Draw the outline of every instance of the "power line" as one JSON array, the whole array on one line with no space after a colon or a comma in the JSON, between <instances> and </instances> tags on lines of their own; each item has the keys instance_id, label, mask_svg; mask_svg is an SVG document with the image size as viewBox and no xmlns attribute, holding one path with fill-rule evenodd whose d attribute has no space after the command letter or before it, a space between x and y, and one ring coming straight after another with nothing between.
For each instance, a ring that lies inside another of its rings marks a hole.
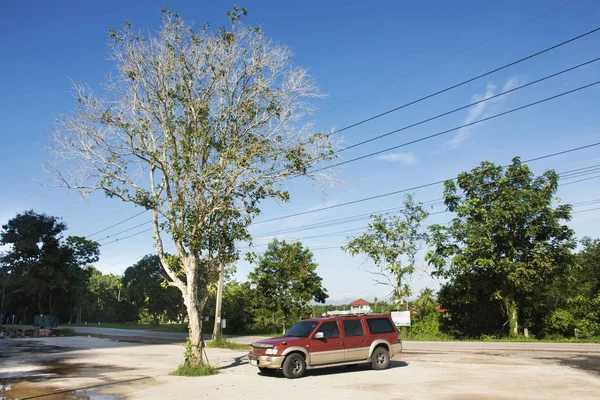
<instances>
[{"instance_id":1,"label":"power line","mask_svg":"<svg viewBox=\"0 0 600 400\"><path fill-rule=\"evenodd\" d=\"M596 85L600 84L600 80L592 83L550 97L509 110L504 112L453 128L403 143L402 144L390 147L361 156L313 170L311 172L317 172L343 165L367 158L410 145L437 137L466 127L472 126L500 117L540 104L580 91Z\"/></svg>"},{"instance_id":2,"label":"power line","mask_svg":"<svg viewBox=\"0 0 600 400\"><path fill-rule=\"evenodd\" d=\"M381 194L360 199L338 204L317 209L300 212L278 217L273 218L256 222L253 225L276 221L289 218L313 213L363 202L377 199L420 189L437 185L442 184L447 181L457 179L455 177L425 184L419 185L404 189L388 192ZM599 146L600 142L590 144L538 157L523 161L522 163L529 163L561 155L594 147ZM506 167L511 164L503 166Z\"/></svg>"},{"instance_id":3,"label":"power line","mask_svg":"<svg viewBox=\"0 0 600 400\"><path fill-rule=\"evenodd\" d=\"M329 226L336 225L340 223L353 222L368 218L374 215L384 215L391 214L395 212L403 210L406 207L395 207L389 209L381 210L373 212L361 214L354 216L341 218L322 222L318 222L306 225L302 225L301 227L295 227L273 232L257 235L253 235L253 238L260 238L277 234L293 233L298 231L316 228L321 228ZM431 207L443 204L443 199L435 199L422 203L422 206Z\"/></svg>"},{"instance_id":4,"label":"power line","mask_svg":"<svg viewBox=\"0 0 600 400\"><path fill-rule=\"evenodd\" d=\"M513 62L480 75L431 94L400 106L364 120L334 131L333 133L338 133L381 117L409 106L438 95L466 84L474 81L522 62L560 47L589 35L598 31L600 28L597 28L590 31L545 49ZM106 231L132 219L142 214L147 211L142 211L142 212L119 222L106 228L85 237L90 237ZM314 172L334 167L335 166L344 164L355 160L348 160L348 161L329 166L313 171ZM381 137L397 132L395 131L382 135ZM569 71L570 69L556 73L559 74ZM352 147L358 146L358 144L346 148L346 150ZM542 80L550 78L554 76L550 76L542 79ZM449 113L452 113L461 109L458 109ZM473 123L483 122L483 120ZM407 128L403 128L399 130L409 129ZM536 83L538 82L533 82L529 85ZM500 114L495 117L499 116L504 114ZM376 137L372 140L378 139ZM547 99L546 101L551 99ZM423 123L428 121L424 121Z\"/></svg>"},{"instance_id":5,"label":"power line","mask_svg":"<svg viewBox=\"0 0 600 400\"><path fill-rule=\"evenodd\" d=\"M88 235L84 236L89 239L91 237L110 229L119 225L147 212L147 210L145 210L141 212L130 217L112 225L106 228L99 231L93 233L93 234Z\"/></svg>"},{"instance_id":6,"label":"power line","mask_svg":"<svg viewBox=\"0 0 600 400\"><path fill-rule=\"evenodd\" d=\"M503 92L469 104L434 116L389 132L374 137L351 145L338 150L337 153L338 153L366 144L402 131L409 129L440 118L468 108L494 99L519 90L533 85L571 71L593 63L599 61L600 57L564 70L563 70L528 83Z\"/></svg>"},{"instance_id":7,"label":"power line","mask_svg":"<svg viewBox=\"0 0 600 400\"><path fill-rule=\"evenodd\" d=\"M258 235L253 235L253 239L261 239L267 237L272 237L281 234L288 234L303 231L328 227L342 224L355 222L367 219L373 216L396 214L406 208L404 207L397 207L390 209L382 210L369 213L352 216L316 223L298 226L282 230L274 231ZM421 203L422 206L428 207L432 207L444 204L444 199L442 198ZM559 173L561 181L564 179L571 179L571 176L564 177L564 175L573 171L566 171ZM572 183L576 183L580 181L564 183L559 184L561 187ZM576 203L571 206L579 206L579 203ZM436 215L437 213L431 213L428 215ZM480 185L481 186L493 183L489 183Z\"/></svg>"},{"instance_id":8,"label":"power line","mask_svg":"<svg viewBox=\"0 0 600 400\"><path fill-rule=\"evenodd\" d=\"M571 214L576 214L588 212L593 211L600 210L600 207L596 208L589 209L583 210L582 210L574 212Z\"/></svg>"},{"instance_id":9,"label":"power line","mask_svg":"<svg viewBox=\"0 0 600 400\"><path fill-rule=\"evenodd\" d=\"M566 183L561 186L564 186L577 183L594 179L600 178L600 175L595 175L597 176L594 176L578 180Z\"/></svg>"},{"instance_id":10,"label":"power line","mask_svg":"<svg viewBox=\"0 0 600 400\"><path fill-rule=\"evenodd\" d=\"M376 115L362 120L332 132L334 134L339 133L363 124L420 102L446 92L464 85L484 77L500 71L520 63L538 56L555 49L587 36L592 34L600 30L600 27L567 40L522 58L466 80L459 83L407 103Z\"/></svg>"},{"instance_id":11,"label":"power line","mask_svg":"<svg viewBox=\"0 0 600 400\"><path fill-rule=\"evenodd\" d=\"M362 226L364 227L359 228L319 235L304 237L296 238L299 240L305 240L314 238L327 237L338 235L343 233L347 233L360 230L367 228L367 226ZM592 200L570 204L574 207L588 206L600 203L600 199L595 199ZM108 265L103 268L109 268L118 265L136 260L141 258L145 256L145 254L127 260L115 263ZM259 244L261 245L247 246L239 249L247 249L251 247L263 247L269 244ZM441 214L449 212L448 210L438 211L439 212L430 213L429 216ZM592 209L573 212L572 214L596 210L596 208ZM165 248L165 250L170 250L175 248L175 246L170 246ZM339 245L335 245L330 248L339 247ZM274 235L277 233L273 233L270 235ZM378 215L373 213L372 213L372 215Z\"/></svg>"},{"instance_id":12,"label":"power line","mask_svg":"<svg viewBox=\"0 0 600 400\"><path fill-rule=\"evenodd\" d=\"M262 234L253 236L254 239L259 239L267 237L271 237L280 234L294 233L295 232L321 228L364 220L376 215L384 215L395 214L400 211L406 209L403 207L399 207L354 216L346 217L340 219L306 225ZM103 246L125 240L153 230L152 228L144 230L100 245ZM437 199L422 203L422 205L431 207L444 204L443 199ZM600 175L592 177L562 184L560 185L563 186L600 177ZM578 170L566 171L562 174L568 174L574 171L579 171L582 169L576 169ZM579 176L568 176L564 179L567 179ZM428 215L435 215L442 212L436 212L435 213L431 213ZM591 166L587 168L593 168L596 166Z\"/></svg>"},{"instance_id":13,"label":"power line","mask_svg":"<svg viewBox=\"0 0 600 400\"><path fill-rule=\"evenodd\" d=\"M574 0L548 11L524 22L489 37L481 41L440 59L410 72L392 81L379 86L362 94L345 101L323 112L327 113L376 91L396 83L406 78L429 68L468 51L487 42L538 20L561 9L574 3L579 0Z\"/></svg>"},{"instance_id":14,"label":"power line","mask_svg":"<svg viewBox=\"0 0 600 400\"><path fill-rule=\"evenodd\" d=\"M300 237L294 240L302 241L314 238L327 237L332 237L341 236L341 234L347 233L355 231L364 230L368 228L368 226L363 226L363 227L329 234L325 234L316 236L308 237ZM331 245L327 245L327 244L315 247L308 247L312 251L317 250L321 250L337 248L347 244L347 242L339 244ZM243 247L240 248L240 250L245 250L253 248L262 247L268 246L268 242L267 244L263 244ZM576 214L596 210L600 210L600 207L596 208L578 211L573 212L570 214ZM451 211L445 210L433 213L429 215L435 215L447 213ZM574 203L572 206L576 206Z\"/></svg>"}]
</instances>

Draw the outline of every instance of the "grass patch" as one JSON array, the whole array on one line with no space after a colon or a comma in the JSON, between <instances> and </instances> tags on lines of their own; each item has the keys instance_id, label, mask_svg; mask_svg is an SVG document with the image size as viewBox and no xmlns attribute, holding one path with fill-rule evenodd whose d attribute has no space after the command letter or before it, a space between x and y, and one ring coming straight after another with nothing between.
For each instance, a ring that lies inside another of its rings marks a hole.
<instances>
[{"instance_id":1,"label":"grass patch","mask_svg":"<svg viewBox=\"0 0 600 400\"><path fill-rule=\"evenodd\" d=\"M217 339L206 342L206 347L213 348L219 348L237 350L250 350L251 346L244 344L237 343L229 340L222 336L218 336Z\"/></svg>"},{"instance_id":2,"label":"grass patch","mask_svg":"<svg viewBox=\"0 0 600 400\"><path fill-rule=\"evenodd\" d=\"M175 371L171 372L170 375L175 376L207 376L219 374L220 372L216 367L209 365L195 366L189 365L184 363L178 367Z\"/></svg>"},{"instance_id":3,"label":"grass patch","mask_svg":"<svg viewBox=\"0 0 600 400\"><path fill-rule=\"evenodd\" d=\"M80 335L74 330L69 328L63 328L59 329L52 329L52 334L55 336L76 336Z\"/></svg>"},{"instance_id":4,"label":"grass patch","mask_svg":"<svg viewBox=\"0 0 600 400\"><path fill-rule=\"evenodd\" d=\"M448 335L442 333L434 335L420 334L409 334L402 334L400 338L404 341L425 341L448 342L512 342L535 343L600 343L600 337L584 338L579 338L555 336L550 336L539 338L533 336L527 337L523 335L515 336L505 336L483 335L479 337L463 337L459 338Z\"/></svg>"}]
</instances>

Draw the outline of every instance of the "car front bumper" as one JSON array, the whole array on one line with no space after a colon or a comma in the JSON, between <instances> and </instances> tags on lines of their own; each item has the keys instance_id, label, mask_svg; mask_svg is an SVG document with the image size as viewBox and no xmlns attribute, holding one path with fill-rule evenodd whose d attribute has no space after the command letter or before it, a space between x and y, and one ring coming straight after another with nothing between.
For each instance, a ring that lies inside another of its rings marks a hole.
<instances>
[{"instance_id":1,"label":"car front bumper","mask_svg":"<svg viewBox=\"0 0 600 400\"><path fill-rule=\"evenodd\" d=\"M281 368L285 357L284 356L268 355L258 356L252 353L249 353L248 356L249 363L254 366L261 368L277 369Z\"/></svg>"}]
</instances>

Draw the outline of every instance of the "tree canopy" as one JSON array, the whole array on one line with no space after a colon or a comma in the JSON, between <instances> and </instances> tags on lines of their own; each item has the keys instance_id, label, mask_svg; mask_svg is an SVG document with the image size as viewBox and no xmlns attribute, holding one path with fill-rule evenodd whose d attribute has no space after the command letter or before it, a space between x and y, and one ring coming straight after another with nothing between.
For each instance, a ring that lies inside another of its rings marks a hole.
<instances>
[{"instance_id":1,"label":"tree canopy","mask_svg":"<svg viewBox=\"0 0 600 400\"><path fill-rule=\"evenodd\" d=\"M236 7L228 13L230 26L213 30L208 26L195 29L177 14L164 9L160 31L155 35L133 29L129 22L122 30L111 30L110 58L116 69L104 86L106 90L98 96L84 85L75 85L77 105L72 114L61 117L56 130L51 136L53 160L46 167L60 185L79 190L84 196L96 190L151 211L158 256L171 284L180 290L189 315L191 348L189 363L202 364L201 345L202 316L210 284L216 279L220 263L229 263L237 259L236 241L249 239L247 226L259 212L259 201L269 198L286 201L290 194L281 186L291 177L302 175L319 179L327 176L311 172L311 168L334 157L330 135L316 132L306 117L313 111L313 100L322 96L306 70L292 64L290 49L267 38L260 28L246 26L240 21L247 11ZM164 246L166 239L175 243L175 257L167 257Z\"/></svg>"},{"instance_id":2,"label":"tree canopy","mask_svg":"<svg viewBox=\"0 0 600 400\"><path fill-rule=\"evenodd\" d=\"M9 247L0 259L4 289L2 306L7 308L9 299L13 308L25 299L29 307L25 312L32 314L69 315L70 309L77 302L77 288L81 285L85 285L85 279L82 267L87 264L99 260L99 244L74 235L64 239L63 234L68 227L58 218L29 211L17 215L2 226L0 234L0 244ZM7 304L3 303L7 295Z\"/></svg>"},{"instance_id":3,"label":"tree canopy","mask_svg":"<svg viewBox=\"0 0 600 400\"><path fill-rule=\"evenodd\" d=\"M256 267L249 275L249 279L255 291L257 306L273 313L281 312L283 316L282 323L282 329L285 334L286 323L292 315L302 313L309 314L310 302L324 303L328 295L322 284L322 279L316 272L317 265L313 259L313 255L308 248L304 248L300 242L289 243L275 239L269 243L268 248L263 255L259 256Z\"/></svg>"},{"instance_id":4,"label":"tree canopy","mask_svg":"<svg viewBox=\"0 0 600 400\"><path fill-rule=\"evenodd\" d=\"M377 283L393 287L391 297L400 306L400 302L410 295L410 289L407 280L415 271L416 256L427 236L423 229L422 224L429 214L423 209L422 204L415 201L413 195L406 195L403 206L398 215L385 216L381 215L374 216L369 224L367 232L351 240L342 248L351 255L364 254L379 268L379 272L373 272Z\"/></svg>"},{"instance_id":5,"label":"tree canopy","mask_svg":"<svg viewBox=\"0 0 600 400\"><path fill-rule=\"evenodd\" d=\"M538 284L542 282L553 266L567 262L575 245L573 231L564 223L570 219L571 206L565 205L553 206L554 196L558 187L558 175L553 171L547 171L537 177L518 158L514 158L512 164L505 168L486 161L469 172L460 173L456 181L445 182L444 196L446 207L456 215L447 226L431 225L429 244L433 247L428 253L427 260L435 268L435 275L468 285L472 277L484 282L476 284L489 298L500 302L512 333L518 333L519 307L518 302Z\"/></svg>"}]
</instances>

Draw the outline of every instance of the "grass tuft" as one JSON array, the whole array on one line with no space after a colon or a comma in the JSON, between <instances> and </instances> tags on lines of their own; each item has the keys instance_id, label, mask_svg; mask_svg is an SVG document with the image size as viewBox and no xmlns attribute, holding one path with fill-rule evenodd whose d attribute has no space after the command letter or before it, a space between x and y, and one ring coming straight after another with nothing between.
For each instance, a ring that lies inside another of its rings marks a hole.
<instances>
[{"instance_id":1,"label":"grass tuft","mask_svg":"<svg viewBox=\"0 0 600 400\"><path fill-rule=\"evenodd\" d=\"M242 344L227 340L224 336L219 336L214 340L206 342L206 347L213 348L217 348L237 350L249 350L252 348L246 344Z\"/></svg>"},{"instance_id":2,"label":"grass tuft","mask_svg":"<svg viewBox=\"0 0 600 400\"><path fill-rule=\"evenodd\" d=\"M175 376L186 376L190 377L201 376L207 376L219 374L220 372L216 367L209 365L195 366L184 363L178 367L175 371L171 372L170 375Z\"/></svg>"}]
</instances>

